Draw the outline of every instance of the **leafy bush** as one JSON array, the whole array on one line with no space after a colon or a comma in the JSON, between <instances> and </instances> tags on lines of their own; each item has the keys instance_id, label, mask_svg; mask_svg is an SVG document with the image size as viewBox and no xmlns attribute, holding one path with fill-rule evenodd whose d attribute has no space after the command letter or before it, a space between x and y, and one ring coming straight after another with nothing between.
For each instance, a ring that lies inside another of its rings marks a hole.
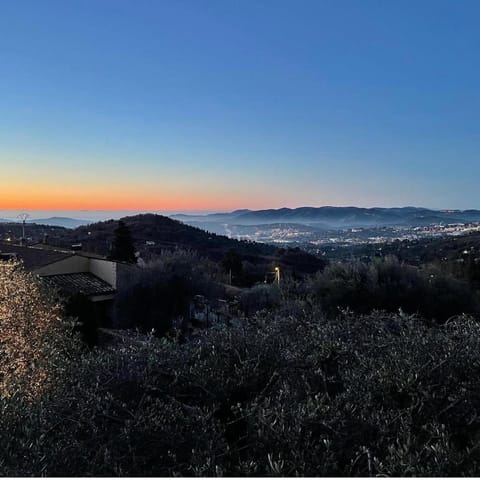
<instances>
[{"instance_id":1,"label":"leafy bush","mask_svg":"<svg viewBox=\"0 0 480 480\"><path fill-rule=\"evenodd\" d=\"M314 301L318 301L328 314L335 314L339 308L349 308L359 313L367 313L375 309L379 309L394 312L400 308L404 311L412 314L417 313L424 317L442 322L453 316L461 313L476 314L480 312L480 305L478 295L466 282L456 279L433 268L424 269L400 264L394 257L388 257L373 263L354 262L330 264L323 272L319 272L309 286Z\"/></svg>"},{"instance_id":2,"label":"leafy bush","mask_svg":"<svg viewBox=\"0 0 480 480\"><path fill-rule=\"evenodd\" d=\"M10 382L8 393L0 398L0 475L125 476L303 475L308 476L425 476L476 475L479 464L480 421L477 414L480 403L480 325L470 317L458 316L442 325L428 325L416 316L377 312L362 315L346 312L331 318L316 304L294 296L300 292L298 283L292 283L274 311L255 314L247 321L215 326L193 341L180 345L165 339L131 333L109 348L79 351L76 338L70 338L71 349L66 351L69 330L58 318L56 309L35 279L16 269L0 274L2 350L29 373L19 383ZM20 337L35 361L31 366L16 345ZM2 381L8 377L10 361L1 363ZM36 388L40 380L48 379L48 388Z\"/></svg>"},{"instance_id":3,"label":"leafy bush","mask_svg":"<svg viewBox=\"0 0 480 480\"><path fill-rule=\"evenodd\" d=\"M34 398L43 391L51 387L52 379L62 367L59 360L69 349L69 342L72 326L61 320L61 308L36 277L25 272L21 264L15 263L0 263L0 397L14 396L20 391L24 397Z\"/></svg>"},{"instance_id":4,"label":"leafy bush","mask_svg":"<svg viewBox=\"0 0 480 480\"><path fill-rule=\"evenodd\" d=\"M133 476L210 475L334 475L341 476L362 475L471 475L478 471L476 447L480 433L480 423L475 413L480 401L480 327L470 319L461 317L441 327L427 327L412 316L375 313L361 317L349 314L332 322L314 309L295 318L279 313L254 318L245 325L212 328L199 340L179 346L167 341L135 336L109 350L85 354L76 361L75 374L57 385L57 392L28 407L2 399L3 405L16 410L18 422L1 421L3 443L0 473L11 475L128 475Z\"/></svg>"},{"instance_id":5,"label":"leafy bush","mask_svg":"<svg viewBox=\"0 0 480 480\"><path fill-rule=\"evenodd\" d=\"M193 252L178 250L174 252L164 252L157 260L138 270L135 276L117 292L114 307L114 320L116 328L138 328L144 332L155 330L157 335L162 336L171 329L174 320L178 317L188 317L190 302L195 295L201 294L211 298L223 297L224 289L215 280L217 273L217 267L211 262L201 258Z\"/></svg>"},{"instance_id":6,"label":"leafy bush","mask_svg":"<svg viewBox=\"0 0 480 480\"><path fill-rule=\"evenodd\" d=\"M250 315L262 309L269 309L279 305L281 300L280 291L276 285L266 284L260 284L248 289L244 290L240 296L239 301L239 305L241 309L245 314Z\"/></svg>"}]
</instances>

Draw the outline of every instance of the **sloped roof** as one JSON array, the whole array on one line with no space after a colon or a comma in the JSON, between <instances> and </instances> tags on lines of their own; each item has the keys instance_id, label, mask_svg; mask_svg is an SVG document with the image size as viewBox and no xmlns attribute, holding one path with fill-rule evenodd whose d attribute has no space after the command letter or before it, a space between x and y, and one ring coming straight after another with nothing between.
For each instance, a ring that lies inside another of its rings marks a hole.
<instances>
[{"instance_id":1,"label":"sloped roof","mask_svg":"<svg viewBox=\"0 0 480 480\"><path fill-rule=\"evenodd\" d=\"M72 254L55 250L48 250L41 248L23 246L0 242L0 254L14 254L18 259L22 260L26 270L34 270L39 268L72 256Z\"/></svg>"},{"instance_id":2,"label":"sloped roof","mask_svg":"<svg viewBox=\"0 0 480 480\"><path fill-rule=\"evenodd\" d=\"M62 274L43 276L42 280L52 287L57 288L64 293L71 294L81 293L87 296L114 294L115 290L113 286L89 272L83 272L81 273L76 273Z\"/></svg>"}]
</instances>

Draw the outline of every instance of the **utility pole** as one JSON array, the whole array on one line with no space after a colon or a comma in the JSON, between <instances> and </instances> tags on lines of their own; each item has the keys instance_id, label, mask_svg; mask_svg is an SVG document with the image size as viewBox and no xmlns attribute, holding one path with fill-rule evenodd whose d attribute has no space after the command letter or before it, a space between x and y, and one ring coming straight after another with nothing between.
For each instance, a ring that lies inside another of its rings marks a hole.
<instances>
[{"instance_id":1,"label":"utility pole","mask_svg":"<svg viewBox=\"0 0 480 480\"><path fill-rule=\"evenodd\" d=\"M31 216L27 213L21 213L16 217L22 221L22 235L21 244L26 243L25 232L25 228L26 220Z\"/></svg>"}]
</instances>

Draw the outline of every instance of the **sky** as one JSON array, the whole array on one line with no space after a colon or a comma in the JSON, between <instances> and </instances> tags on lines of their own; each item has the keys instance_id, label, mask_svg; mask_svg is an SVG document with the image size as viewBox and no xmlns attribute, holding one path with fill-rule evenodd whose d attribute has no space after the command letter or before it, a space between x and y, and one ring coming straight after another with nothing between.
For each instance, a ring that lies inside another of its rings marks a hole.
<instances>
[{"instance_id":1,"label":"sky","mask_svg":"<svg viewBox=\"0 0 480 480\"><path fill-rule=\"evenodd\" d=\"M387 206L413 205L434 208L480 208L480 28L480 2L476 0L360 0L0 0L0 210L203 210L216 211L326 205Z\"/></svg>"}]
</instances>

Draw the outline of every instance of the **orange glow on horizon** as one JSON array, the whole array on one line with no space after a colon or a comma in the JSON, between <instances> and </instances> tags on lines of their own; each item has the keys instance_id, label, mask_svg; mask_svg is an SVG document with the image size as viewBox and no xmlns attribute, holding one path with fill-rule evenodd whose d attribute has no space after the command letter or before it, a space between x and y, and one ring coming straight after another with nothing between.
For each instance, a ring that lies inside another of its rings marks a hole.
<instances>
[{"instance_id":1,"label":"orange glow on horizon","mask_svg":"<svg viewBox=\"0 0 480 480\"><path fill-rule=\"evenodd\" d=\"M0 210L121 210L144 211L205 210L234 210L238 208L264 208L265 199L250 195L247 202L238 195L223 199L222 196L205 193L191 192L188 196L177 193L154 193L150 192L114 191L110 189L102 189L97 186L86 188L71 188L67 190L56 188L45 188L29 189L28 193L23 189L5 188L0 193Z\"/></svg>"}]
</instances>

